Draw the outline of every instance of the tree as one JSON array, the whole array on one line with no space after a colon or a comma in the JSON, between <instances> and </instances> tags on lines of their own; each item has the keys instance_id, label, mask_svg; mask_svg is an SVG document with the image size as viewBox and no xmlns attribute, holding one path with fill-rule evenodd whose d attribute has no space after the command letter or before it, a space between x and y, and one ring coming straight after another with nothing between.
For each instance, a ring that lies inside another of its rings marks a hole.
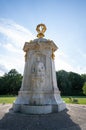
<instances>
[{"instance_id":1,"label":"tree","mask_svg":"<svg viewBox=\"0 0 86 130\"><path fill-rule=\"evenodd\" d=\"M60 90L62 95L70 95L71 93L71 84L69 80L69 76L68 72L67 72L63 70L56 72L57 80L57 82L59 89Z\"/></svg>"},{"instance_id":2,"label":"tree","mask_svg":"<svg viewBox=\"0 0 86 130\"><path fill-rule=\"evenodd\" d=\"M83 82L86 82L86 74L81 74L81 76L83 80Z\"/></svg>"},{"instance_id":3,"label":"tree","mask_svg":"<svg viewBox=\"0 0 86 130\"><path fill-rule=\"evenodd\" d=\"M15 69L13 69L8 72L9 73L4 74L4 76L0 78L0 94L17 94L17 93L21 86L22 76L22 75L18 73Z\"/></svg>"},{"instance_id":4,"label":"tree","mask_svg":"<svg viewBox=\"0 0 86 130\"><path fill-rule=\"evenodd\" d=\"M61 71L56 72L57 80L57 82L59 89L60 90L62 95L83 95L82 87L84 83L86 76L85 78L86 75L85 74L81 76L82 75L72 72L67 72L63 70L59 70Z\"/></svg>"},{"instance_id":5,"label":"tree","mask_svg":"<svg viewBox=\"0 0 86 130\"><path fill-rule=\"evenodd\" d=\"M83 81L82 77L78 74L73 72L69 72L69 79L71 83L72 89L72 95L82 95L84 93L82 91Z\"/></svg>"},{"instance_id":6,"label":"tree","mask_svg":"<svg viewBox=\"0 0 86 130\"><path fill-rule=\"evenodd\" d=\"M83 90L83 94L85 94L86 96L86 82L85 82L82 89Z\"/></svg>"}]
</instances>

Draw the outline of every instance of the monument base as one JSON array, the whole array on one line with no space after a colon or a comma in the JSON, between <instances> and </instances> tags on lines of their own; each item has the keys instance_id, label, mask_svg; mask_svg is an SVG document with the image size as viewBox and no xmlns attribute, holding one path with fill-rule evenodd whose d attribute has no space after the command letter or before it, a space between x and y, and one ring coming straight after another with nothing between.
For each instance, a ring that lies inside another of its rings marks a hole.
<instances>
[{"instance_id":1,"label":"monument base","mask_svg":"<svg viewBox=\"0 0 86 130\"><path fill-rule=\"evenodd\" d=\"M28 114L46 114L55 112L59 112L65 109L66 108L66 104L63 102L61 103L60 103L56 105L46 105L34 106L30 106L26 104L27 105L23 104L15 104L14 102L13 107L14 112L18 112Z\"/></svg>"}]
</instances>

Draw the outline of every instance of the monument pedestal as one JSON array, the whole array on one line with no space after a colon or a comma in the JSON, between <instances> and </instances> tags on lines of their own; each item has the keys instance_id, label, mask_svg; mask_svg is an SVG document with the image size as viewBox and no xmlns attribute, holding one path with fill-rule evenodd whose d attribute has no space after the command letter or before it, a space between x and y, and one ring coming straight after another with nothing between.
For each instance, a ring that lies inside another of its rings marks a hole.
<instances>
[{"instance_id":1,"label":"monument pedestal","mask_svg":"<svg viewBox=\"0 0 86 130\"><path fill-rule=\"evenodd\" d=\"M46 114L54 112L59 112L65 109L65 103L60 103L57 105L58 104L54 105L47 105L39 106L35 106L23 105L25 104L22 105L18 104L14 104L14 112L20 112L26 114Z\"/></svg>"},{"instance_id":2,"label":"monument pedestal","mask_svg":"<svg viewBox=\"0 0 86 130\"><path fill-rule=\"evenodd\" d=\"M53 112L58 112L63 110L67 107L61 98L59 90L57 86L56 75L54 63L54 51L58 50L57 49L57 47L53 41L42 38L39 38L29 42L26 42L23 49L26 53L25 58L25 67L24 74L23 78L22 85L17 98L13 105L13 110L16 112L18 112L32 114L45 114Z\"/></svg>"}]
</instances>

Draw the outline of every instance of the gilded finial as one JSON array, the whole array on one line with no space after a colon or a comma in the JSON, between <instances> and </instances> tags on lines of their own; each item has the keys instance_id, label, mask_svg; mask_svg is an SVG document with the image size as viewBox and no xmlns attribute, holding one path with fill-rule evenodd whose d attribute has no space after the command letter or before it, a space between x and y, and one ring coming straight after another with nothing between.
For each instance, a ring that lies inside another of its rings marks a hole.
<instances>
[{"instance_id":1,"label":"gilded finial","mask_svg":"<svg viewBox=\"0 0 86 130\"><path fill-rule=\"evenodd\" d=\"M45 24L38 24L36 28L37 32L38 32L37 37L40 38L44 37L44 34L47 28L46 28Z\"/></svg>"}]
</instances>

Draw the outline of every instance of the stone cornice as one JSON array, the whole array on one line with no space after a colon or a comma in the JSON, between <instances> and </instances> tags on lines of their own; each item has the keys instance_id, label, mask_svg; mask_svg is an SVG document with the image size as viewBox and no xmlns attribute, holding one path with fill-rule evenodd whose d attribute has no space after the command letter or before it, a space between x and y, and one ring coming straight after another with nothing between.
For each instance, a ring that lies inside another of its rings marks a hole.
<instances>
[{"instance_id":1,"label":"stone cornice","mask_svg":"<svg viewBox=\"0 0 86 130\"><path fill-rule=\"evenodd\" d=\"M52 40L48 40L43 38L38 38L40 39L36 39L34 40L29 42L25 42L25 44L23 48L23 49L26 53L28 50L37 50L50 49L54 51L56 51L58 48Z\"/></svg>"}]
</instances>

